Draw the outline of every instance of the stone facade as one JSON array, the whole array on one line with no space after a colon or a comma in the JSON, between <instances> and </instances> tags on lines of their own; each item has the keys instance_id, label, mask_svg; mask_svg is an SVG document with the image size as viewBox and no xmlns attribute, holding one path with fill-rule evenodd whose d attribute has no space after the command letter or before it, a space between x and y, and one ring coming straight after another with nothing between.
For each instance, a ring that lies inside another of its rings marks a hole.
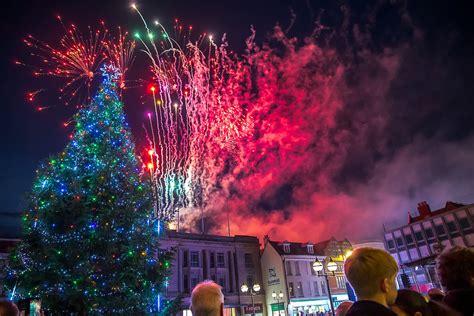
<instances>
[{"instance_id":1,"label":"stone facade","mask_svg":"<svg viewBox=\"0 0 474 316\"><path fill-rule=\"evenodd\" d=\"M250 288L254 283L262 284L262 280L260 264L260 246L257 238L249 236L236 236L232 237L196 234L180 233L170 231L160 242L160 249L175 249L176 253L172 265L172 270L166 296L172 298L180 294L184 295L183 304L189 307L191 291L196 284L204 280L213 280L222 286L225 298L225 315L240 315L251 314L251 297L242 293L240 289L242 285L247 284ZM264 300L263 286L258 294L253 297L256 315L266 315ZM184 315L190 313L185 310Z\"/></svg>"}]
</instances>

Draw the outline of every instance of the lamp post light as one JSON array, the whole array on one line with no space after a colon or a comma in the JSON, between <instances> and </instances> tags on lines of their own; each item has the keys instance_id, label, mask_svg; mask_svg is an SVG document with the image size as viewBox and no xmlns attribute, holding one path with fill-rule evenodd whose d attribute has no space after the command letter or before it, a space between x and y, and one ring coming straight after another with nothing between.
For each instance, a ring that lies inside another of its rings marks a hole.
<instances>
[{"instance_id":1,"label":"lamp post light","mask_svg":"<svg viewBox=\"0 0 474 316\"><path fill-rule=\"evenodd\" d=\"M324 276L326 281L327 291L331 309L331 312L333 316L335 315L334 307L329 283L328 274L324 271L324 267L322 263L316 258L315 262L313 264L313 269L316 273L317 271L318 276ZM334 273L337 269L337 265L331 258L327 265L326 264L326 268L334 277Z\"/></svg>"},{"instance_id":2,"label":"lamp post light","mask_svg":"<svg viewBox=\"0 0 474 316\"><path fill-rule=\"evenodd\" d=\"M247 294L247 293L249 294L251 298L252 308L252 315L255 316L255 308L253 296L257 295L261 288L259 284L257 283L250 288L245 284L242 285L241 288L242 293Z\"/></svg>"},{"instance_id":3,"label":"lamp post light","mask_svg":"<svg viewBox=\"0 0 474 316\"><path fill-rule=\"evenodd\" d=\"M278 296L274 290L272 293L272 295L273 299L277 300L278 314L279 315L281 315L280 308L280 304L279 304L280 302L278 301L282 300L284 295L283 294L281 290ZM284 315L286 315L285 311L285 307L284 309L283 307Z\"/></svg>"}]
</instances>

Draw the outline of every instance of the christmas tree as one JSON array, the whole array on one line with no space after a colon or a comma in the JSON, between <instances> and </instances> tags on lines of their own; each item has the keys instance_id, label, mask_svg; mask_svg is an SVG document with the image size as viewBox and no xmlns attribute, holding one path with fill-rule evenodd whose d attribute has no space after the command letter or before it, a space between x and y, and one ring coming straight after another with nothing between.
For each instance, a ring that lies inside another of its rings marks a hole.
<instances>
[{"instance_id":1,"label":"christmas tree","mask_svg":"<svg viewBox=\"0 0 474 316\"><path fill-rule=\"evenodd\" d=\"M171 252L157 251L160 223L151 218L153 205L150 183L143 176L141 165L135 154L135 148L117 91L116 81L120 75L114 66L103 66L104 80L90 105L80 110L75 117L75 129L64 152L51 158L38 169L29 201L29 209L22 218L24 238L12 256L8 278L13 299L36 297L41 298L43 308L55 313L73 312L82 315L118 313L132 315L163 312L164 308L159 292L167 282L167 274Z\"/></svg>"}]
</instances>

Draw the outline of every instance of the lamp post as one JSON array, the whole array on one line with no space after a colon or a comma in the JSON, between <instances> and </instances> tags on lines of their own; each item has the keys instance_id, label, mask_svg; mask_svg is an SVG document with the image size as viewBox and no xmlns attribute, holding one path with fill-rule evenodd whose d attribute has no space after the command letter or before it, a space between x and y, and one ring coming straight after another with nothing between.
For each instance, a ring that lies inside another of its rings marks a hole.
<instances>
[{"instance_id":1,"label":"lamp post","mask_svg":"<svg viewBox=\"0 0 474 316\"><path fill-rule=\"evenodd\" d=\"M281 315L279 301L284 298L282 297L284 296L281 290L278 296L274 290L272 293L272 295L273 299L277 300L278 314L279 315ZM285 307L284 309L283 307L284 315L286 315L285 311Z\"/></svg>"},{"instance_id":2,"label":"lamp post","mask_svg":"<svg viewBox=\"0 0 474 316\"><path fill-rule=\"evenodd\" d=\"M255 308L253 296L257 295L260 290L260 285L257 283L250 288L245 284L242 285L241 288L242 293L247 294L247 293L249 294L251 298L252 308L252 315L255 316Z\"/></svg>"},{"instance_id":3,"label":"lamp post","mask_svg":"<svg viewBox=\"0 0 474 316\"><path fill-rule=\"evenodd\" d=\"M328 274L324 271L324 267L322 263L316 258L315 262L313 264L313 269L316 273L317 271L318 276L324 276L325 278L327 289L331 310L332 315L334 316L335 314L330 287L328 278ZM334 273L337 269L337 265L331 258L327 265L326 264L326 268L334 277Z\"/></svg>"}]
</instances>

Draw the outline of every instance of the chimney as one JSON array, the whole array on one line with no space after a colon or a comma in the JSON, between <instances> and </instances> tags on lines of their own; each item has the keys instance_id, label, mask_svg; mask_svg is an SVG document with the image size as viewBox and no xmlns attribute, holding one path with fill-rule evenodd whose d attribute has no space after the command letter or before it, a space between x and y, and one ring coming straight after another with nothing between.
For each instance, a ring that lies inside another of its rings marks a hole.
<instances>
[{"instance_id":1,"label":"chimney","mask_svg":"<svg viewBox=\"0 0 474 316\"><path fill-rule=\"evenodd\" d=\"M265 246L270 239L268 235L265 235L263 239L264 240L264 244Z\"/></svg>"},{"instance_id":2,"label":"chimney","mask_svg":"<svg viewBox=\"0 0 474 316\"><path fill-rule=\"evenodd\" d=\"M431 215L430 207L429 206L426 201L424 201L418 204L418 209L420 217L423 218L430 217Z\"/></svg>"}]
</instances>

